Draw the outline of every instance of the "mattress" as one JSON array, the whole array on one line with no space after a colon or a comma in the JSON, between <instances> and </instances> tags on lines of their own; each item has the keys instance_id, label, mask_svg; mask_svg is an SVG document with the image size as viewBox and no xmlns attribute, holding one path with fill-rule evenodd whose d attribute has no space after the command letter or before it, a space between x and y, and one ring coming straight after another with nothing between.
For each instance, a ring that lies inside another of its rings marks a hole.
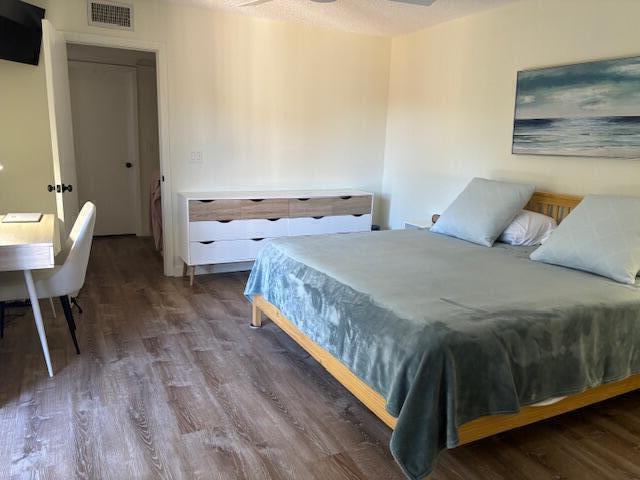
<instances>
[{"instance_id":1,"label":"mattress","mask_svg":"<svg viewBox=\"0 0 640 480\"><path fill-rule=\"evenodd\" d=\"M370 233L276 239L267 244L256 260L245 291L248 298L260 294L281 310L302 332L333 355L386 400L389 413L398 418L389 448L408 478L421 478L431 473L439 450L458 445L457 426L485 415L519 412L520 407L549 401L640 372L640 285L623 285L596 275L528 260L531 249L498 244L490 248L421 230L399 230Z\"/></svg>"}]
</instances>

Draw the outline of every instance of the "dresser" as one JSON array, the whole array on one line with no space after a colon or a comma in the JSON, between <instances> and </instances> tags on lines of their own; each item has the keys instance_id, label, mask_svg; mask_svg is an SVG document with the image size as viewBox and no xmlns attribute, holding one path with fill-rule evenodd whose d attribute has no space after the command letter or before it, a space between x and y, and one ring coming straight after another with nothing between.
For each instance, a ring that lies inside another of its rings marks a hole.
<instances>
[{"instance_id":1,"label":"dresser","mask_svg":"<svg viewBox=\"0 0 640 480\"><path fill-rule=\"evenodd\" d=\"M367 191L346 190L275 191L219 192L178 193L179 253L184 263L184 274L189 270L191 284L196 266L253 261L268 240L277 237L371 231L373 194Z\"/></svg>"}]
</instances>

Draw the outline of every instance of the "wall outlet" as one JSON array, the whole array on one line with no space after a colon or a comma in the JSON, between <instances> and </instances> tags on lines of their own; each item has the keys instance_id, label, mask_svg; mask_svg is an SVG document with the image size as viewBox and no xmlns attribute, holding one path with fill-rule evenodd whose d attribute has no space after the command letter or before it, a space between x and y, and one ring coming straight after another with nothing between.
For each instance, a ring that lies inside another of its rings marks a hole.
<instances>
[{"instance_id":1,"label":"wall outlet","mask_svg":"<svg viewBox=\"0 0 640 480\"><path fill-rule=\"evenodd\" d=\"M203 156L202 151L191 151L190 155L190 159L189 163L194 164L202 164L203 162Z\"/></svg>"}]
</instances>

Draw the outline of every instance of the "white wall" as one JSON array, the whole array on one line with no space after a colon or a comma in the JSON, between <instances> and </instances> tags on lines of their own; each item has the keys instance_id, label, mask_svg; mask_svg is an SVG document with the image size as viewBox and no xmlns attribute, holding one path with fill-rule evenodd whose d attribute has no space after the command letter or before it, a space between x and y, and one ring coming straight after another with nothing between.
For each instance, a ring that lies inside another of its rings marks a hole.
<instances>
[{"instance_id":1,"label":"white wall","mask_svg":"<svg viewBox=\"0 0 640 480\"><path fill-rule=\"evenodd\" d=\"M385 213L392 227L400 227L403 220L430 218L432 213L441 212L473 176L533 182L541 189L574 194L613 193L640 195L640 160L530 156L510 154L517 70L521 70L604 58L640 55L640 2L633 0L527 0L444 24L414 34L393 38L392 45L390 96L384 178Z\"/></svg>"},{"instance_id":2,"label":"white wall","mask_svg":"<svg viewBox=\"0 0 640 480\"><path fill-rule=\"evenodd\" d=\"M301 187L319 188L349 186L360 187L380 192L383 165L390 42L386 39L330 31L237 16L215 14L195 9L174 9L167 29L170 67L170 85L171 145L173 164L183 167L172 172L175 190L222 188ZM203 151L203 165L188 165L191 150Z\"/></svg>"},{"instance_id":3,"label":"white wall","mask_svg":"<svg viewBox=\"0 0 640 480\"><path fill-rule=\"evenodd\" d=\"M389 70L390 39L360 35L278 22L149 0L135 0L135 33L87 26L85 0L30 0L47 8L47 17L58 30L133 38L162 43L166 46L169 93L169 123L170 167L174 191L191 190L266 188L305 188L358 187L381 193ZM23 115L36 118L27 129L13 129L22 157L34 158L34 167L50 170L51 152L34 152L27 139L48 137L42 61L40 66L32 69L31 85L15 91L22 98L32 96ZM25 199L44 186L24 174L15 178L21 187L14 193ZM203 151L203 163L194 165L189 162L191 151ZM10 65L11 72L0 74L12 76L12 85L20 83L12 72L18 68ZM0 130L0 146L7 141L5 131ZM0 210L8 208L3 201Z\"/></svg>"}]
</instances>

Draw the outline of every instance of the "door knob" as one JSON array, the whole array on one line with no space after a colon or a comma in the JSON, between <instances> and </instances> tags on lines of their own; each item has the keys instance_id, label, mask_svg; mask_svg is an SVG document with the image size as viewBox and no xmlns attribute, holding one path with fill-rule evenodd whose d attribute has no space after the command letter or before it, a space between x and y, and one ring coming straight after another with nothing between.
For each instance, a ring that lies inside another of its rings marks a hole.
<instances>
[{"instance_id":1,"label":"door knob","mask_svg":"<svg viewBox=\"0 0 640 480\"><path fill-rule=\"evenodd\" d=\"M65 191L72 192L73 188L72 185L67 185L63 184L61 185L62 193L64 193Z\"/></svg>"},{"instance_id":2,"label":"door knob","mask_svg":"<svg viewBox=\"0 0 640 480\"><path fill-rule=\"evenodd\" d=\"M125 164L126 168L132 168L132 163L130 162L128 162Z\"/></svg>"},{"instance_id":3,"label":"door knob","mask_svg":"<svg viewBox=\"0 0 640 480\"><path fill-rule=\"evenodd\" d=\"M47 187L47 191L50 192L54 192L55 190L55 186L50 184Z\"/></svg>"}]
</instances>

